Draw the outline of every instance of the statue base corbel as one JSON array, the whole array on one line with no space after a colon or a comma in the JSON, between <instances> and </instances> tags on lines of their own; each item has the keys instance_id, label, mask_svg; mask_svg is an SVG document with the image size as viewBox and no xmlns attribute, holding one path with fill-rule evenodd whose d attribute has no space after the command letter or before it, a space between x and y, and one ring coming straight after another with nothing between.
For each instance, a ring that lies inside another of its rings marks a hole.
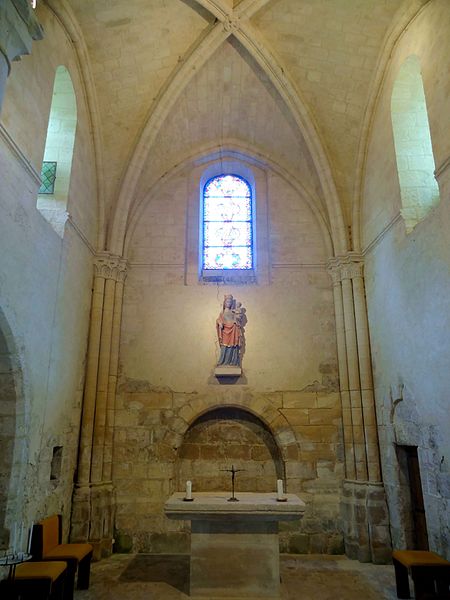
<instances>
[{"instance_id":1,"label":"statue base corbel","mask_svg":"<svg viewBox=\"0 0 450 600\"><path fill-rule=\"evenodd\" d=\"M215 367L214 373L215 377L221 378L226 377L240 377L242 374L242 368L238 365L234 366L230 365L221 365Z\"/></svg>"}]
</instances>

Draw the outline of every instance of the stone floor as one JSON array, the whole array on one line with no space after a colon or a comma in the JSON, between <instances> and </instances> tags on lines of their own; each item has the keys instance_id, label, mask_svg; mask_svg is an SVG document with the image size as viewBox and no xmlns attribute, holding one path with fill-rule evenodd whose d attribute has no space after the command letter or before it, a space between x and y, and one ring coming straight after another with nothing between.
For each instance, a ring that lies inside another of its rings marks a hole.
<instances>
[{"instance_id":1,"label":"stone floor","mask_svg":"<svg viewBox=\"0 0 450 600\"><path fill-rule=\"evenodd\" d=\"M393 567L360 563L341 556L295 555L281 555L281 600L396 600L394 572ZM116 555L92 565L90 590L84 591L76 591L74 600L189 600L189 557L185 555L140 555Z\"/></svg>"}]
</instances>

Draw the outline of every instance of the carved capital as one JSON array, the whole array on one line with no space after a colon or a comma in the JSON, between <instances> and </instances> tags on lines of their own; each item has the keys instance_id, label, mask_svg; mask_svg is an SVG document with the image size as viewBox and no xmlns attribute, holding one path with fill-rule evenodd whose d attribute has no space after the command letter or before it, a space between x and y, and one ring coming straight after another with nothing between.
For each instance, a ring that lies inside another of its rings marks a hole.
<instances>
[{"instance_id":1,"label":"carved capital","mask_svg":"<svg viewBox=\"0 0 450 600\"><path fill-rule=\"evenodd\" d=\"M341 268L341 276L342 280L347 279L353 279L359 277L363 278L363 268L364 266L362 262L352 262L354 261L343 264Z\"/></svg>"},{"instance_id":2,"label":"carved capital","mask_svg":"<svg viewBox=\"0 0 450 600\"><path fill-rule=\"evenodd\" d=\"M127 261L123 257L106 252L98 253L94 260L94 276L106 279L112 279L118 282L123 283L126 277Z\"/></svg>"},{"instance_id":3,"label":"carved capital","mask_svg":"<svg viewBox=\"0 0 450 600\"><path fill-rule=\"evenodd\" d=\"M43 40L43 30L36 17L35 13L28 0L5 0L0 3L0 51L4 56L8 64L9 72L11 67L11 61L19 60L22 55L30 54L31 50L32 40Z\"/></svg>"},{"instance_id":4,"label":"carved capital","mask_svg":"<svg viewBox=\"0 0 450 600\"><path fill-rule=\"evenodd\" d=\"M345 279L353 279L359 277L363 278L364 270L364 260L363 256L355 252L349 252L348 254L341 256L334 257L328 261L328 270L333 281L333 285L337 285L341 281Z\"/></svg>"},{"instance_id":5,"label":"carved capital","mask_svg":"<svg viewBox=\"0 0 450 600\"><path fill-rule=\"evenodd\" d=\"M341 270L339 266L333 265L329 265L328 267L328 271L331 277L334 286L335 285L339 285L341 281Z\"/></svg>"},{"instance_id":6,"label":"carved capital","mask_svg":"<svg viewBox=\"0 0 450 600\"><path fill-rule=\"evenodd\" d=\"M226 19L223 23L223 27L225 32L230 33L232 33L239 29L240 27L239 17L231 16L230 16L226 18Z\"/></svg>"}]
</instances>

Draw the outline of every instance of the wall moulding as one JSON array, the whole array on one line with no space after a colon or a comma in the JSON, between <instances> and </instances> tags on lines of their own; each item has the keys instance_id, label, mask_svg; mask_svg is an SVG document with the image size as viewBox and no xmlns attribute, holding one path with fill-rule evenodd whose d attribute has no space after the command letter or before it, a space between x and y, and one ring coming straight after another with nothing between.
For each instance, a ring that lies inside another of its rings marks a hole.
<instances>
[{"instance_id":1,"label":"wall moulding","mask_svg":"<svg viewBox=\"0 0 450 600\"><path fill-rule=\"evenodd\" d=\"M92 245L84 233L74 221L72 217L69 212L66 223L71 226L71 227L79 238L84 244L88 249L92 255L95 255L96 249Z\"/></svg>"},{"instance_id":2,"label":"wall moulding","mask_svg":"<svg viewBox=\"0 0 450 600\"><path fill-rule=\"evenodd\" d=\"M436 179L439 181L442 175L447 171L450 166L450 156L449 156L436 169L434 173Z\"/></svg>"},{"instance_id":3,"label":"wall moulding","mask_svg":"<svg viewBox=\"0 0 450 600\"><path fill-rule=\"evenodd\" d=\"M398 221L402 220L402 216L400 212L398 212L376 237L364 248L361 254L365 257L372 252L385 237L389 232L396 224Z\"/></svg>"},{"instance_id":4,"label":"wall moulding","mask_svg":"<svg viewBox=\"0 0 450 600\"><path fill-rule=\"evenodd\" d=\"M25 169L25 170L38 187L40 186L41 182L40 174L36 170L21 149L10 135L4 125L0 123L0 137L5 143L5 145L14 157ZM36 190L36 196L37 194L37 188Z\"/></svg>"}]
</instances>

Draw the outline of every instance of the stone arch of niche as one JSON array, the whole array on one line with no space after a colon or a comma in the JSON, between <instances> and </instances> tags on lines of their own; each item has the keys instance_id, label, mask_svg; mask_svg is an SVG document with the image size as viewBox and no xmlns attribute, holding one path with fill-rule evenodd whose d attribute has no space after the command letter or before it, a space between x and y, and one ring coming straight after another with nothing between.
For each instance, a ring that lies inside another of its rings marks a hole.
<instances>
[{"instance_id":1,"label":"stone arch of niche","mask_svg":"<svg viewBox=\"0 0 450 600\"><path fill-rule=\"evenodd\" d=\"M225 403L212 404L205 398L190 399L179 409L176 417L169 426L164 440L165 444L175 451L174 460L178 463L182 446L184 441L197 422L201 422L216 411L220 410L229 415L237 414L233 411L240 411L241 415L247 415L247 423L259 423L260 429L272 437L275 451L280 465L278 469L274 468L273 477L285 479L286 463L290 461L295 461L299 459L299 445L294 433L287 420L269 398L244 396ZM174 485L176 489L182 490L184 486L184 481L177 465L174 475ZM232 464L232 460L228 457L224 457L225 462ZM276 482L275 480L269 484L275 489Z\"/></svg>"},{"instance_id":2,"label":"stone arch of niche","mask_svg":"<svg viewBox=\"0 0 450 600\"><path fill-rule=\"evenodd\" d=\"M240 407L226 406L218 406L202 414L190 425L185 434L181 445L178 449L176 469L176 487L183 490L184 481L191 480L196 491L217 491L230 489L230 473L225 470L233 467L243 470L238 474L235 491L246 492L269 492L274 490L276 480L284 477L284 463L279 446L270 428L258 417L251 412Z\"/></svg>"},{"instance_id":3,"label":"stone arch of niche","mask_svg":"<svg viewBox=\"0 0 450 600\"><path fill-rule=\"evenodd\" d=\"M4 315L0 309L0 391L1 409L0 416L0 445L1 449L0 472L0 552L12 548L18 550L23 549L23 527L17 524L24 522L20 515L22 507L19 500L23 495L21 487L23 465L25 461L21 460L26 440L24 433L25 417L22 380L22 372L14 338L8 323Z\"/></svg>"}]
</instances>

